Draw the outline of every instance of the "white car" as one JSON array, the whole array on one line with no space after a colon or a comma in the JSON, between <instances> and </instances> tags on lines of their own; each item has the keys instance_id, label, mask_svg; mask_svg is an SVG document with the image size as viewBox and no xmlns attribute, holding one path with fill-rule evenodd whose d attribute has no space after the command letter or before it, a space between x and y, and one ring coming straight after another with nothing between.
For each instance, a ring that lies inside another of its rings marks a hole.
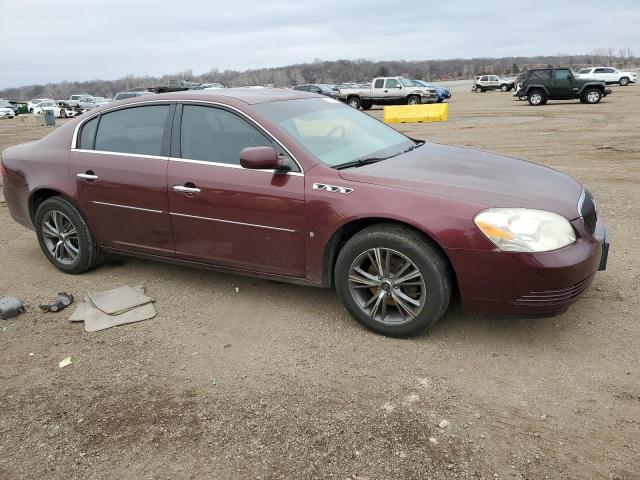
<instances>
[{"instance_id":1,"label":"white car","mask_svg":"<svg viewBox=\"0 0 640 480\"><path fill-rule=\"evenodd\" d=\"M0 118L14 118L15 114L14 110L10 108L6 107L0 107Z\"/></svg>"},{"instance_id":2,"label":"white car","mask_svg":"<svg viewBox=\"0 0 640 480\"><path fill-rule=\"evenodd\" d=\"M34 109L38 104L43 102L46 101L54 101L53 99L43 98L37 98L30 101L29 101L27 106L30 113L33 113Z\"/></svg>"},{"instance_id":3,"label":"white car","mask_svg":"<svg viewBox=\"0 0 640 480\"><path fill-rule=\"evenodd\" d=\"M602 81L608 84L618 84L622 86L630 85L628 83L636 83L638 74L636 72L620 71L611 67L592 67L590 68L583 68L577 73L576 78L583 79L592 79Z\"/></svg>"},{"instance_id":4,"label":"white car","mask_svg":"<svg viewBox=\"0 0 640 480\"><path fill-rule=\"evenodd\" d=\"M38 115L45 111L53 111L55 117L61 117L61 111L60 107L55 103L57 102L50 100L52 101L44 101L36 105L33 109L33 114Z\"/></svg>"}]
</instances>

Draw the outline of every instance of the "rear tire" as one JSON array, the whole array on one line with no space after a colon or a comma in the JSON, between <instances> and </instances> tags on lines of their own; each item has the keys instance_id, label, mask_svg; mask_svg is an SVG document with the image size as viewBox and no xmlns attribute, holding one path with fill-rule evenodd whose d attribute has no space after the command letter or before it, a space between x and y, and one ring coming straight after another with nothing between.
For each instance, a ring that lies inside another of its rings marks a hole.
<instances>
[{"instance_id":1,"label":"rear tire","mask_svg":"<svg viewBox=\"0 0 640 480\"><path fill-rule=\"evenodd\" d=\"M367 103L363 103L361 107L364 110L370 110L372 108L372 104Z\"/></svg>"},{"instance_id":2,"label":"rear tire","mask_svg":"<svg viewBox=\"0 0 640 480\"><path fill-rule=\"evenodd\" d=\"M353 108L358 109L360 109L362 105L362 103L359 97L351 97L347 99L347 104Z\"/></svg>"},{"instance_id":3,"label":"rear tire","mask_svg":"<svg viewBox=\"0 0 640 480\"><path fill-rule=\"evenodd\" d=\"M631 80L627 77L622 77L619 81L619 85L621 86L625 86L629 85L630 81Z\"/></svg>"},{"instance_id":4,"label":"rear tire","mask_svg":"<svg viewBox=\"0 0 640 480\"><path fill-rule=\"evenodd\" d=\"M397 337L406 337L415 335L434 325L446 312L451 298L452 278L446 259L432 243L417 233L404 227L391 224L382 224L366 228L350 239L340 251L335 268L336 290L348 312L364 326L380 334Z\"/></svg>"},{"instance_id":5,"label":"rear tire","mask_svg":"<svg viewBox=\"0 0 640 480\"><path fill-rule=\"evenodd\" d=\"M39 244L48 260L61 271L71 274L79 274L92 268L102 261L102 256L98 245L82 215L68 200L59 196L48 198L40 204L35 214L34 223Z\"/></svg>"},{"instance_id":6,"label":"rear tire","mask_svg":"<svg viewBox=\"0 0 640 480\"><path fill-rule=\"evenodd\" d=\"M585 103L590 104L595 104L599 103L602 98L602 93L599 89L595 88L592 88L585 91L582 98L583 98Z\"/></svg>"},{"instance_id":7,"label":"rear tire","mask_svg":"<svg viewBox=\"0 0 640 480\"><path fill-rule=\"evenodd\" d=\"M544 91L540 90L533 90L528 96L528 101L531 106L537 106L544 105L547 101L547 97Z\"/></svg>"}]
</instances>

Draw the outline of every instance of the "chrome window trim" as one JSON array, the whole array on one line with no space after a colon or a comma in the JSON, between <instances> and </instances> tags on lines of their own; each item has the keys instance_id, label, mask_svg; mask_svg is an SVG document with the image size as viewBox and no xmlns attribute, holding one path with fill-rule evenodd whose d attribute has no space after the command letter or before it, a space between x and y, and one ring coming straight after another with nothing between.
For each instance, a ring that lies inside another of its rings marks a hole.
<instances>
[{"instance_id":1,"label":"chrome window trim","mask_svg":"<svg viewBox=\"0 0 640 480\"><path fill-rule=\"evenodd\" d=\"M296 233L296 230L289 229L278 227L267 226L263 225L240 222L221 219L184 214L174 212L170 212L170 215L188 218L203 220L218 222L222 223L238 225L266 229L286 232L291 233Z\"/></svg>"},{"instance_id":2,"label":"chrome window trim","mask_svg":"<svg viewBox=\"0 0 640 480\"><path fill-rule=\"evenodd\" d=\"M304 176L304 170L301 164L291 152L266 128L259 122L244 112L230 105L215 101L194 99L184 100L159 100L147 100L134 102L110 107L95 113L94 115L89 116L78 123L75 127L71 144L71 151L101 152L106 153L112 153L100 151L76 149L78 132L81 126L92 119L102 114L121 109L131 108L137 106L144 106L147 104L181 104L181 105L197 103L198 104L212 105L229 109L235 112L261 128L264 132L286 152L299 168L300 172L288 172L288 174L299 174ZM115 154L167 159L167 157L160 157L131 154L122 154L114 151ZM189 160L187 159L174 159L177 160ZM207 164L213 162L203 162Z\"/></svg>"},{"instance_id":3,"label":"chrome window trim","mask_svg":"<svg viewBox=\"0 0 640 480\"><path fill-rule=\"evenodd\" d=\"M272 174L279 174L283 175L304 177L304 174L300 172L291 172L277 171L273 169L246 169L240 165L209 161L199 160L186 159L174 157L169 157L169 161L175 162L188 163L194 164L238 169L248 171L260 172L264 172Z\"/></svg>"},{"instance_id":4,"label":"chrome window trim","mask_svg":"<svg viewBox=\"0 0 640 480\"><path fill-rule=\"evenodd\" d=\"M71 151L84 153L88 153L104 155L124 156L129 157L134 157L152 159L157 160L168 161L169 157L165 156L160 156L141 154L126 153L122 152L105 151L99 150L77 149L73 148Z\"/></svg>"},{"instance_id":5,"label":"chrome window trim","mask_svg":"<svg viewBox=\"0 0 640 480\"><path fill-rule=\"evenodd\" d=\"M101 205L115 207L128 209L153 213L163 214L164 212L160 210L149 209L124 205L105 202L96 201L92 201L90 202L94 204Z\"/></svg>"}]
</instances>

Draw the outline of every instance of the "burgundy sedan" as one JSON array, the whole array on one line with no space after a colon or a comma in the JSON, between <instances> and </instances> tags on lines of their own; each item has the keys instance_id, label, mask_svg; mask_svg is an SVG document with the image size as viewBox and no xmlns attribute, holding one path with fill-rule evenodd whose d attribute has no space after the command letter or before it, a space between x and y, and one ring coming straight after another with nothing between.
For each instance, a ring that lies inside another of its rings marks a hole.
<instances>
[{"instance_id":1,"label":"burgundy sedan","mask_svg":"<svg viewBox=\"0 0 640 480\"><path fill-rule=\"evenodd\" d=\"M535 314L561 313L588 287L598 269L605 269L608 246L606 232L590 193L571 177L539 165L498 155L414 140L334 99L296 91L232 89L221 91L192 91L133 98L103 106L65 124L41 140L7 149L2 156L5 199L15 221L35 231L46 258L63 272L78 274L98 265L104 253L111 252L205 267L290 282L335 288L349 313L370 329L388 335L411 336L434 324L446 311L453 293L459 292L464 308L470 311Z\"/></svg>"}]
</instances>

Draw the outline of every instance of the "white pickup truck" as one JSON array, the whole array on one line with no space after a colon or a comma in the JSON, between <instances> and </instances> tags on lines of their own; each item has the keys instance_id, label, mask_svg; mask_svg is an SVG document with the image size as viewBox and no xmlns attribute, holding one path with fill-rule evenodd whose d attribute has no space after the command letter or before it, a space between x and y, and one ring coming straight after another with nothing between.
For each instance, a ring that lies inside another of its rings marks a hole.
<instances>
[{"instance_id":1,"label":"white pickup truck","mask_svg":"<svg viewBox=\"0 0 640 480\"><path fill-rule=\"evenodd\" d=\"M370 86L361 88L340 88L338 98L354 108L368 110L374 105L414 105L424 103L433 103L437 102L437 95L435 89L415 85L412 81L402 77L380 77L374 78Z\"/></svg>"}]
</instances>

